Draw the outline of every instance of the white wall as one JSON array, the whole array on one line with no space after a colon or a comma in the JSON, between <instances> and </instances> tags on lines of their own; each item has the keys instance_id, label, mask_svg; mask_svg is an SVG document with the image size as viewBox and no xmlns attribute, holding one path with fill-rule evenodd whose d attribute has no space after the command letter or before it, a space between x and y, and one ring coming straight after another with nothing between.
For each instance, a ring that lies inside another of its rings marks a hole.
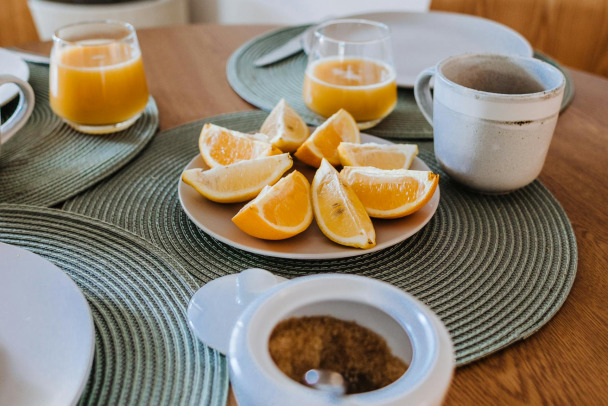
<instances>
[{"instance_id":1,"label":"white wall","mask_svg":"<svg viewBox=\"0 0 608 406\"><path fill-rule=\"evenodd\" d=\"M110 19L129 22L137 28L141 28L175 24L182 24L187 23L189 19L188 0L158 0L136 1L111 4L90 5L53 2L46 0L28 0L28 4L41 41L50 39L57 28L65 25L83 21Z\"/></svg>"},{"instance_id":2,"label":"white wall","mask_svg":"<svg viewBox=\"0 0 608 406\"><path fill-rule=\"evenodd\" d=\"M366 12L394 10L405 11L415 11L419 12L428 11L430 4L430 0L190 0L191 22L217 22L227 24L276 24L281 25L309 23L319 21L330 16L340 16Z\"/></svg>"}]
</instances>

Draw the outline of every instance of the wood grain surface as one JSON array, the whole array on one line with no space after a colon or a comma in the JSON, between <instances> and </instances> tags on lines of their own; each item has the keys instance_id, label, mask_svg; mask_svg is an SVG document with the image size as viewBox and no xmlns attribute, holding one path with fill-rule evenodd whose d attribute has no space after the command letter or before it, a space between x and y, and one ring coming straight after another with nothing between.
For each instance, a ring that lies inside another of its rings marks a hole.
<instances>
[{"instance_id":1,"label":"wood grain surface","mask_svg":"<svg viewBox=\"0 0 608 406\"><path fill-rule=\"evenodd\" d=\"M608 170L608 80L572 69L576 92L573 104L560 116L547 160L540 179L563 206L571 221L576 235L579 256L577 276L570 295L562 308L547 325L529 338L486 358L457 370L446 401L446 405L537 405L608 405L608 214ZM259 26L233 26L198 25L139 30L146 72L151 91L158 104L163 130L208 116L254 108L232 91L226 79L225 64L231 53L244 42L270 28ZM28 49L48 52L49 44L31 44ZM231 396L229 406L237 405Z\"/></svg>"},{"instance_id":2,"label":"wood grain surface","mask_svg":"<svg viewBox=\"0 0 608 406\"><path fill-rule=\"evenodd\" d=\"M431 0L431 10L463 13L487 18L509 26L523 35L535 49L545 53L565 65L608 77L608 4L608 0ZM0 0L0 46L17 45L37 40L38 36L27 5L27 0Z\"/></svg>"},{"instance_id":3,"label":"wood grain surface","mask_svg":"<svg viewBox=\"0 0 608 406\"><path fill-rule=\"evenodd\" d=\"M608 5L608 0L431 0L431 10L456 12L484 17L507 25L522 34L534 48L556 59L562 64L602 75L608 77Z\"/></svg>"},{"instance_id":4,"label":"wood grain surface","mask_svg":"<svg viewBox=\"0 0 608 406\"><path fill-rule=\"evenodd\" d=\"M0 46L12 46L39 40L39 38L27 4L27 0L0 0Z\"/></svg>"}]
</instances>

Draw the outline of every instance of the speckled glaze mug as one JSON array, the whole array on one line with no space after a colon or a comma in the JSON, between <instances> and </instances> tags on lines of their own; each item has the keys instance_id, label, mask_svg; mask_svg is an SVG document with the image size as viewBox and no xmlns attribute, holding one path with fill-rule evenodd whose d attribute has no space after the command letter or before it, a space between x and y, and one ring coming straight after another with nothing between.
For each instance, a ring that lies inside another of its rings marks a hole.
<instances>
[{"instance_id":1,"label":"speckled glaze mug","mask_svg":"<svg viewBox=\"0 0 608 406\"><path fill-rule=\"evenodd\" d=\"M434 146L436 158L442 169L454 180L475 191L493 194L508 193L531 183L541 172L557 121L565 87L565 78L557 68L538 59L521 57L490 54L465 54L448 58L425 70L418 76L415 86L415 98L424 115L434 129ZM430 90L430 79L435 78L433 96Z\"/></svg>"}]
</instances>

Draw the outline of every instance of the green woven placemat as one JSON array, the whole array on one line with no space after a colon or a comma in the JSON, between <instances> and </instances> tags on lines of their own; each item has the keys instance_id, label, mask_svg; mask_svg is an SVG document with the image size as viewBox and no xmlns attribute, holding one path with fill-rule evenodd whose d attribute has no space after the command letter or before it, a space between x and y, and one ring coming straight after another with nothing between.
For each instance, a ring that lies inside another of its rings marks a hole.
<instances>
[{"instance_id":1,"label":"green woven placemat","mask_svg":"<svg viewBox=\"0 0 608 406\"><path fill-rule=\"evenodd\" d=\"M95 355L91 374L79 404L122 405L200 405L225 406L227 400L228 378L225 357L199 343L190 331L186 319L186 307L190 298L199 286L179 263L150 243L131 233L109 224L68 212L31 206L0 204L0 241L27 249L53 262L74 280L82 291L91 309L95 327Z\"/></svg>"},{"instance_id":2,"label":"green woven placemat","mask_svg":"<svg viewBox=\"0 0 608 406\"><path fill-rule=\"evenodd\" d=\"M3 146L0 152L0 203L19 203L46 206L53 206L75 195L115 172L123 166L145 147L158 129L158 112L155 101L151 98L141 118L129 129L112 134L100 135L83 134L75 131L62 122L60 118L53 113L48 103L48 67L30 64L30 83L34 89L36 97L34 112L24 127ZM10 111L10 106L2 109L3 113Z\"/></svg>"},{"instance_id":3,"label":"green woven placemat","mask_svg":"<svg viewBox=\"0 0 608 406\"><path fill-rule=\"evenodd\" d=\"M197 141L203 123L210 122L241 131L250 131L258 128L266 116L264 112L255 111L214 117L160 133L146 150L119 174L67 202L64 209L89 215L124 227L147 239L188 264L188 269L197 279L204 281L252 267L260 267L289 278L313 273L332 272L360 274L389 282L413 294L431 307L447 325L455 344L458 366L478 359L533 333L551 318L566 298L575 277L577 256L575 237L567 217L560 205L540 182L536 181L529 186L509 195L492 197L470 193L453 183L437 166L429 144L421 144L420 156L432 169L440 174L441 201L434 217L420 232L402 243L378 252L350 258L314 261L282 259L252 254L229 246L214 239L198 229L182 211L177 195L177 187L182 170L198 152Z\"/></svg>"},{"instance_id":4,"label":"green woven placemat","mask_svg":"<svg viewBox=\"0 0 608 406\"><path fill-rule=\"evenodd\" d=\"M302 96L303 79L308 57L303 52L266 67L255 67L252 62L301 33L310 26L305 26L284 28L261 35L244 44L232 54L227 64L227 76L230 84L237 94L250 103L263 110L270 111L282 97L311 125L320 125L325 119L311 111L304 103ZM394 111L377 126L365 132L382 137L400 139L432 139L432 128L424 118L417 106L412 89L399 88L398 93L398 102ZM572 100L574 93L573 83L567 71L554 61L542 54L535 53L535 57L553 64L565 74L567 82L561 111L567 107Z\"/></svg>"}]
</instances>

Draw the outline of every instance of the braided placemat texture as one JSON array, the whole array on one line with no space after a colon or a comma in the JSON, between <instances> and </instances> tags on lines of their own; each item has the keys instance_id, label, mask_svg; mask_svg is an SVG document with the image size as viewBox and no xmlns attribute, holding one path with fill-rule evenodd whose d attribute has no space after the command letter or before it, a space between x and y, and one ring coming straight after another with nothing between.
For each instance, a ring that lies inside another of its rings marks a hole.
<instances>
[{"instance_id":1,"label":"braided placemat texture","mask_svg":"<svg viewBox=\"0 0 608 406\"><path fill-rule=\"evenodd\" d=\"M200 405L225 406L228 392L228 376L225 358L199 342L189 330L186 319L186 307L190 298L199 286L181 265L161 250L137 236L118 227L79 215L59 210L23 205L0 204L0 241L27 249L51 261L73 279L82 291L91 309L95 327L95 354L91 374L79 404L120 405Z\"/></svg>"},{"instance_id":2,"label":"braided placemat texture","mask_svg":"<svg viewBox=\"0 0 608 406\"><path fill-rule=\"evenodd\" d=\"M89 215L128 229L150 241L185 263L194 277L202 282L253 267L259 267L288 278L310 274L332 272L358 274L386 281L414 295L431 307L448 327L455 344L458 366L471 362L532 334L551 318L565 300L575 277L577 260L576 241L568 219L560 205L539 181L506 196L488 196L471 193L461 188L438 168L428 142L420 145L420 156L440 177L441 200L436 214L420 232L403 242L379 252L344 259L311 261L274 258L249 253L219 242L198 229L185 215L178 200L177 189L182 169L198 154L197 140L203 123L210 122L236 130L247 131L257 130L266 116L264 112L252 111L209 118L160 133L146 150L119 174L67 202L64 209Z\"/></svg>"},{"instance_id":3,"label":"braided placemat texture","mask_svg":"<svg viewBox=\"0 0 608 406\"><path fill-rule=\"evenodd\" d=\"M264 67L255 67L252 62L288 41L310 27L310 25L278 29L255 38L244 44L232 54L227 64L227 76L231 86L244 100L265 111L270 111L282 97L297 111L309 125L320 125L325 119L312 111L305 105L302 96L303 80L307 62L306 54L301 52L274 64ZM365 132L385 138L406 139L432 139L433 135L432 128L425 119L417 106L412 89L398 88L398 100L395 110L377 126ZM535 57L552 64L564 73L567 82L562 107L562 112L573 99L574 91L573 83L567 71L554 61L542 54L535 52Z\"/></svg>"},{"instance_id":4,"label":"braided placemat texture","mask_svg":"<svg viewBox=\"0 0 608 406\"><path fill-rule=\"evenodd\" d=\"M144 112L134 125L123 131L111 134L95 135L79 133L62 122L60 118L53 113L49 105L48 67L30 64L30 83L35 91L36 101L33 114L23 128L2 146L0 153L0 203L19 203L46 206L53 206L75 195L117 171L142 150L157 131L159 120L156 104L151 97ZM10 105L5 110L10 111Z\"/></svg>"}]
</instances>

